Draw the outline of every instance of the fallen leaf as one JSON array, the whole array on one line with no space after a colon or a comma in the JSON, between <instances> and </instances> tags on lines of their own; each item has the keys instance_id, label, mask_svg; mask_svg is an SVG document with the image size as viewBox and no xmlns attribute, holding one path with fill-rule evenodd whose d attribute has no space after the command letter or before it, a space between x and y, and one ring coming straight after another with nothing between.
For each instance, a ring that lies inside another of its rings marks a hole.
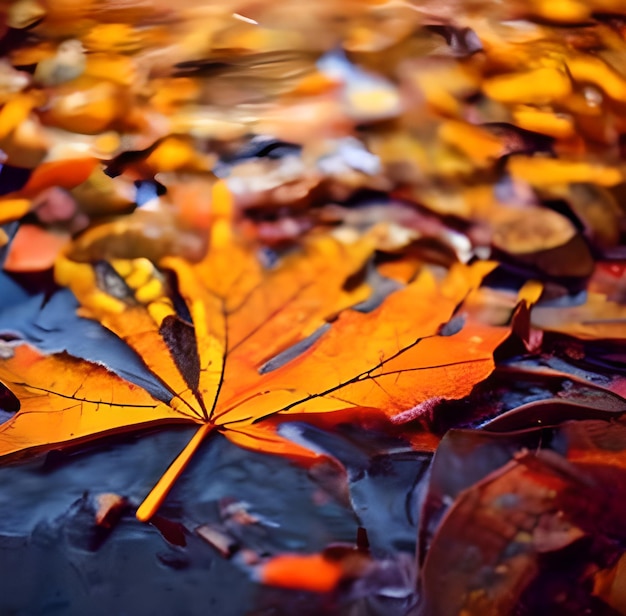
<instances>
[{"instance_id":1,"label":"fallen leaf","mask_svg":"<svg viewBox=\"0 0 626 616\"><path fill-rule=\"evenodd\" d=\"M11 198L9 199L0 200L0 220L3 224L17 220L29 212L31 205L30 200L27 199Z\"/></svg>"},{"instance_id":2,"label":"fallen leaf","mask_svg":"<svg viewBox=\"0 0 626 616\"><path fill-rule=\"evenodd\" d=\"M501 435L464 431L449 431L435 457L423 515L421 537L427 550L421 573L424 613L442 616L460 614L495 615L521 612L546 613L562 604L565 613L572 613L563 606L571 598L578 610L588 610L572 597L575 588L583 587L581 599L591 601L584 588L595 576L595 593L612 604L621 602L611 579L620 571L611 571L611 566L623 551L623 497L626 481L622 459L626 432L622 421L612 423L604 421L570 421L550 431L530 430ZM558 563L560 576L544 574ZM458 473L449 473L450 467L458 469Z\"/></svg>"},{"instance_id":3,"label":"fallen leaf","mask_svg":"<svg viewBox=\"0 0 626 616\"><path fill-rule=\"evenodd\" d=\"M0 111L0 139L6 138L16 127L26 119L34 106L42 102L31 94L18 94L4 105Z\"/></svg>"},{"instance_id":4,"label":"fallen leaf","mask_svg":"<svg viewBox=\"0 0 626 616\"><path fill-rule=\"evenodd\" d=\"M487 377L493 369L493 350L508 334L509 329L472 323L447 330L442 327L454 314L459 304L493 267L491 263L454 267L441 283L425 269L414 282L387 297L380 306L366 313L347 308L369 296L369 288L357 277L373 249L367 238L346 246L328 235L312 239L302 251L287 256L275 268L264 268L255 251L240 241L232 226L230 196L221 182L214 189L210 249L198 265L172 256L161 261L161 268L175 273L178 293L185 307L178 315L163 276L147 259L121 260L93 265L60 259L56 272L58 281L69 285L82 305L81 314L100 321L140 356L154 376L166 386L172 396L162 402L102 367L64 354L45 356L22 343L0 365L0 377L21 402L21 410L0 427L0 454L4 456L57 447L104 433L117 432L148 424L184 422L199 424L198 431L136 513L144 521L152 516L196 449L210 432L217 429L240 446L313 460L317 454L283 438L266 419L289 414L320 413L358 409L385 414L400 421L409 421L419 404L433 397L457 398L467 394L475 383ZM331 326L319 328L339 314Z\"/></svg>"},{"instance_id":5,"label":"fallen leaf","mask_svg":"<svg viewBox=\"0 0 626 616\"><path fill-rule=\"evenodd\" d=\"M98 526L109 529L113 527L119 520L122 514L124 509L128 504L125 498L115 493L102 493L96 495L94 499L97 507L95 515L95 522Z\"/></svg>"},{"instance_id":6,"label":"fallen leaf","mask_svg":"<svg viewBox=\"0 0 626 616\"><path fill-rule=\"evenodd\" d=\"M563 139L574 136L575 130L571 117L567 114L561 113L560 114L549 111L544 111L539 108L525 105L520 105L513 109L514 123L521 128L530 131L547 135L551 137Z\"/></svg>"},{"instance_id":7,"label":"fallen leaf","mask_svg":"<svg viewBox=\"0 0 626 616\"><path fill-rule=\"evenodd\" d=\"M574 226L566 217L546 208L521 208L517 209L511 208L507 210L503 209L493 213L493 223L494 227L492 241L497 248L513 254L529 254L562 246L576 236L576 230Z\"/></svg>"},{"instance_id":8,"label":"fallen leaf","mask_svg":"<svg viewBox=\"0 0 626 616\"><path fill-rule=\"evenodd\" d=\"M67 232L60 232L50 231L34 224L22 224L18 229L11 242L3 266L4 271L17 272L27 272L40 271L52 268L58 254L69 241L70 237Z\"/></svg>"},{"instance_id":9,"label":"fallen leaf","mask_svg":"<svg viewBox=\"0 0 626 616\"><path fill-rule=\"evenodd\" d=\"M500 102L509 103L530 103L543 104L564 98L570 94L572 89L571 80L565 71L557 68L550 68L546 67L517 73L500 75L487 79L483 84L483 88L486 95Z\"/></svg>"},{"instance_id":10,"label":"fallen leaf","mask_svg":"<svg viewBox=\"0 0 626 616\"><path fill-rule=\"evenodd\" d=\"M339 562L330 560L322 554L301 555L295 554L282 554L273 557L260 568L260 577L264 584L315 592L330 592L335 588L343 576L343 568Z\"/></svg>"},{"instance_id":11,"label":"fallen leaf","mask_svg":"<svg viewBox=\"0 0 626 616\"><path fill-rule=\"evenodd\" d=\"M593 594L601 598L620 614L626 614L626 595L624 579L626 572L626 554L622 554L617 563L612 567L599 571L594 578L594 583Z\"/></svg>"},{"instance_id":12,"label":"fallen leaf","mask_svg":"<svg viewBox=\"0 0 626 616\"><path fill-rule=\"evenodd\" d=\"M19 197L30 198L34 197L45 189L55 186L67 189L72 189L87 180L98 164L97 158L89 157L70 159L46 162L41 164L34 170L25 186L21 190L16 193Z\"/></svg>"},{"instance_id":13,"label":"fallen leaf","mask_svg":"<svg viewBox=\"0 0 626 616\"><path fill-rule=\"evenodd\" d=\"M575 161L562 159L553 159L538 157L518 156L511 157L508 163L508 168L513 178L526 181L533 186L541 188L561 184L566 184L574 182L588 182L607 187L617 185L623 181L623 175L619 168L599 163Z\"/></svg>"},{"instance_id":14,"label":"fallen leaf","mask_svg":"<svg viewBox=\"0 0 626 616\"><path fill-rule=\"evenodd\" d=\"M234 537L230 535L224 530L215 525L203 524L195 529L196 534L218 551L223 557L230 557L240 547Z\"/></svg>"},{"instance_id":15,"label":"fallen leaf","mask_svg":"<svg viewBox=\"0 0 626 616\"><path fill-rule=\"evenodd\" d=\"M626 330L624 326L626 322L626 306L619 302L609 300L603 293L588 291L583 302L567 306L536 306L531 313L532 324L536 327L545 330L565 333L581 339L624 339L626 335Z\"/></svg>"}]
</instances>

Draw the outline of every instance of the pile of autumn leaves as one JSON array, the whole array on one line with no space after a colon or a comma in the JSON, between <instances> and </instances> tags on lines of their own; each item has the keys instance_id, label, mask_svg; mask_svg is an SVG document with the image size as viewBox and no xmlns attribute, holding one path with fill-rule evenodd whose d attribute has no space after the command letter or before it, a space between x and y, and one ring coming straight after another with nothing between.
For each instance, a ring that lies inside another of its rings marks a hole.
<instances>
[{"instance_id":1,"label":"pile of autumn leaves","mask_svg":"<svg viewBox=\"0 0 626 616\"><path fill-rule=\"evenodd\" d=\"M185 422L198 425L196 436L137 511L140 519L150 519L195 450L212 431L220 431L238 445L315 464L319 454L287 439L280 427L295 417L330 427L348 421L400 437L409 447L433 452L447 429L486 424L501 432L622 415L626 388L618 366L624 335L624 193L623 136L626 132L626 22L616 1L501 3L455 7L367 2L292 4L278 10L269 3L184 3L175 9L159 4L19 0L3 6L3 59L0 63L0 148L6 157L0 178L5 270L23 285L33 285L32 273L52 272L56 285L69 287L80 303L79 316L99 322L138 354L158 388L148 391L107 369L95 354L91 362L63 353L48 355L20 338L1 343L0 379L20 402L20 411L0 426L0 454L9 459L148 425ZM529 454L527 440L517 436L507 445L511 462L452 489L437 475L459 439L492 439L453 431L436 454L421 534L423 598L432 613L505 613L541 568L541 557L585 540L610 544L583 579L593 594L624 613L613 579L620 574L622 532L589 523L590 513L571 500L572 477L586 473L595 499L608 471L622 486L622 444L605 447L603 429L583 422L558 428L573 442L564 450ZM490 580L457 575L444 556L451 536L462 561L477 543ZM492 399L487 392L512 383L504 375L550 380L538 398ZM486 519L501 521L497 546L480 537L470 546L454 534L468 515L482 529ZM463 400L479 409L463 416ZM443 595L431 592L443 583L452 589ZM516 544L515 559L501 547Z\"/></svg>"}]
</instances>

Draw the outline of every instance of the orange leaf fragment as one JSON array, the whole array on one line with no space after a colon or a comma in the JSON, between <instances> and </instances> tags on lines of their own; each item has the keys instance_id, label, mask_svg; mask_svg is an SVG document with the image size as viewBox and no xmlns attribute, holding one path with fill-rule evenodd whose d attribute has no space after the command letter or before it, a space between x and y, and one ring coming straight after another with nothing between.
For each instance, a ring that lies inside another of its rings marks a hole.
<instances>
[{"instance_id":1,"label":"orange leaf fragment","mask_svg":"<svg viewBox=\"0 0 626 616\"><path fill-rule=\"evenodd\" d=\"M192 144L191 140L175 136L170 136L161 142L150 154L145 161L159 172L165 172L188 168L197 168L199 165L200 158Z\"/></svg>"},{"instance_id":2,"label":"orange leaf fragment","mask_svg":"<svg viewBox=\"0 0 626 616\"><path fill-rule=\"evenodd\" d=\"M546 187L563 184L588 182L597 184L601 186L613 186L623 182L623 174L619 169L606 165L560 159L554 159L516 155L509 158L508 169L514 178L523 180L536 187Z\"/></svg>"},{"instance_id":3,"label":"orange leaf fragment","mask_svg":"<svg viewBox=\"0 0 626 616\"><path fill-rule=\"evenodd\" d=\"M3 270L14 272L30 272L46 270L52 267L57 256L70 239L69 233L51 231L32 224L22 224L14 236L4 263Z\"/></svg>"},{"instance_id":4,"label":"orange leaf fragment","mask_svg":"<svg viewBox=\"0 0 626 616\"><path fill-rule=\"evenodd\" d=\"M542 104L565 98L572 92L572 84L566 72L556 68L544 67L518 73L509 73L488 78L483 84L483 89L486 95L495 100L504 103L513 103Z\"/></svg>"},{"instance_id":5,"label":"orange leaf fragment","mask_svg":"<svg viewBox=\"0 0 626 616\"><path fill-rule=\"evenodd\" d=\"M0 362L0 380L11 385L11 389L20 401L21 409L12 419L2 425L0 431L0 451L3 456L22 454L56 448L67 442L84 442L97 433L107 434L128 430L128 426L181 420L172 408L156 400L139 386L130 383L99 365L76 359L65 354L45 356L28 345L20 345L11 350L11 356Z\"/></svg>"},{"instance_id":6,"label":"orange leaf fragment","mask_svg":"<svg viewBox=\"0 0 626 616\"><path fill-rule=\"evenodd\" d=\"M581 0L553 0L549 2L542 0L534 0L531 4L533 13L540 18L553 21L559 23L568 24L584 22L589 17L591 12L589 3Z\"/></svg>"},{"instance_id":7,"label":"orange leaf fragment","mask_svg":"<svg viewBox=\"0 0 626 616\"><path fill-rule=\"evenodd\" d=\"M83 37L82 42L89 51L96 52L103 52L115 50L121 52L133 52L140 48L141 40L138 32L130 25L126 23L101 23L93 25L87 34Z\"/></svg>"},{"instance_id":8,"label":"orange leaf fragment","mask_svg":"<svg viewBox=\"0 0 626 616\"><path fill-rule=\"evenodd\" d=\"M85 158L68 159L43 163L35 168L26 185L19 191L19 195L28 198L34 197L45 189L54 186L67 189L72 189L88 179L98 163L97 159L90 157L83 157Z\"/></svg>"},{"instance_id":9,"label":"orange leaf fragment","mask_svg":"<svg viewBox=\"0 0 626 616\"><path fill-rule=\"evenodd\" d=\"M496 158L502 155L504 150L502 142L496 137L480 127L464 122L453 120L447 120L440 125L439 132L439 137L445 142L455 147L480 164Z\"/></svg>"},{"instance_id":10,"label":"orange leaf fragment","mask_svg":"<svg viewBox=\"0 0 626 616\"><path fill-rule=\"evenodd\" d=\"M30 211L31 203L29 199L4 199L0 201L0 224L4 224L21 218Z\"/></svg>"},{"instance_id":11,"label":"orange leaf fragment","mask_svg":"<svg viewBox=\"0 0 626 616\"><path fill-rule=\"evenodd\" d=\"M48 107L42 117L44 122L65 130L90 135L98 134L110 128L113 122L128 113L128 108L124 88L110 80L105 81L97 77L84 75L57 87Z\"/></svg>"},{"instance_id":12,"label":"orange leaf fragment","mask_svg":"<svg viewBox=\"0 0 626 616\"><path fill-rule=\"evenodd\" d=\"M612 98L621 102L626 102L626 80L617 72L599 58L588 54L568 58L567 65L569 70L574 80L584 83L590 83L595 85L602 90Z\"/></svg>"},{"instance_id":13,"label":"orange leaf fragment","mask_svg":"<svg viewBox=\"0 0 626 616\"><path fill-rule=\"evenodd\" d=\"M521 105L513 110L513 118L516 125L523 129L544 134L560 139L564 139L569 138L575 135L575 130L572 118L564 114L558 114L551 111L546 111L533 107Z\"/></svg>"},{"instance_id":14,"label":"orange leaf fragment","mask_svg":"<svg viewBox=\"0 0 626 616\"><path fill-rule=\"evenodd\" d=\"M261 581L265 584L287 588L305 590L322 593L329 592L335 588L343 574L342 566L337 562L330 561L320 554L303 555L291 554L282 554L272 558L261 567Z\"/></svg>"},{"instance_id":15,"label":"orange leaf fragment","mask_svg":"<svg viewBox=\"0 0 626 616\"><path fill-rule=\"evenodd\" d=\"M38 102L36 97L29 93L27 94L18 94L8 101L0 110L0 139L4 138L28 117L32 109Z\"/></svg>"},{"instance_id":16,"label":"orange leaf fragment","mask_svg":"<svg viewBox=\"0 0 626 616\"><path fill-rule=\"evenodd\" d=\"M317 71L304 76L298 81L293 89L289 93L290 95L301 96L314 96L326 93L338 87L340 83L323 73Z\"/></svg>"}]
</instances>

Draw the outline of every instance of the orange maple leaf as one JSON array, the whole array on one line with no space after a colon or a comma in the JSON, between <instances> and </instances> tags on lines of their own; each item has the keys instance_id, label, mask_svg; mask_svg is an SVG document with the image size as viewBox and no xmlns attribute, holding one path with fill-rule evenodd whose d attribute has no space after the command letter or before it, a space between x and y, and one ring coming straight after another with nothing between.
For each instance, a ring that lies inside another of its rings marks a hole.
<instances>
[{"instance_id":1,"label":"orange maple leaf","mask_svg":"<svg viewBox=\"0 0 626 616\"><path fill-rule=\"evenodd\" d=\"M118 260L93 265L60 259L56 277L71 288L81 303L81 314L99 321L136 351L156 378L168 388L172 398L163 402L102 366L64 354L45 356L25 344L12 348L12 356L0 361L0 378L20 400L21 410L0 427L0 457L53 448L99 435L151 424L185 422L199 424L199 429L138 510L137 516L144 521L152 516L200 443L213 430L222 431L233 443L267 452L314 459L317 454L283 438L266 419L290 414L323 413L353 409L383 413L393 419L431 398L461 398L493 370L493 349L508 335L508 328L471 323L455 331L440 330L493 265L455 266L441 283L425 269L415 281L388 296L377 308L367 313L347 308L369 297L369 287L355 277L371 257L372 245L366 238L348 245L327 236L316 237L274 267L263 267L255 251L238 238L232 229L230 198L222 182L214 190L210 249L197 265L173 256L162 260L159 271L146 259ZM169 291L162 270L174 273L179 306ZM336 320L319 333L321 327L338 314Z\"/></svg>"}]
</instances>

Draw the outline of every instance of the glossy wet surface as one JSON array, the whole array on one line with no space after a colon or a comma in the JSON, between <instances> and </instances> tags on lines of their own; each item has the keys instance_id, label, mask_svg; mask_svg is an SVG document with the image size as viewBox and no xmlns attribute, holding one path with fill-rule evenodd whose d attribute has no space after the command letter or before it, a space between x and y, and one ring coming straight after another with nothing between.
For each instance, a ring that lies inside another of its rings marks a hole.
<instances>
[{"instance_id":1,"label":"glossy wet surface","mask_svg":"<svg viewBox=\"0 0 626 616\"><path fill-rule=\"evenodd\" d=\"M370 613L369 601L347 596L329 597L287 590L261 588L254 580L253 569L242 563L242 554L250 550L261 556L285 552L317 553L333 542L354 543L359 522L367 528L374 554L393 557L402 552L412 556L415 539L414 500L408 490L425 466L416 454L369 457L345 438L343 454L352 458L351 498L359 519L347 502L340 505L327 488L337 480L315 482L306 471L278 458L245 452L218 436L207 441L160 511L160 516L170 521L169 542L154 525L136 522L130 506L110 532L95 527L92 501L98 493L116 492L137 505L189 435L189 430L170 430L133 438L111 439L103 445L0 469L0 569L5 573L0 579L0 614L92 615L213 614L224 616L252 613L264 614L317 613ZM239 551L230 559L223 557L193 531L203 523L227 530ZM244 526L223 518L226 502L241 503L258 522ZM402 604L392 601L384 606L388 613L401 613Z\"/></svg>"}]
</instances>

